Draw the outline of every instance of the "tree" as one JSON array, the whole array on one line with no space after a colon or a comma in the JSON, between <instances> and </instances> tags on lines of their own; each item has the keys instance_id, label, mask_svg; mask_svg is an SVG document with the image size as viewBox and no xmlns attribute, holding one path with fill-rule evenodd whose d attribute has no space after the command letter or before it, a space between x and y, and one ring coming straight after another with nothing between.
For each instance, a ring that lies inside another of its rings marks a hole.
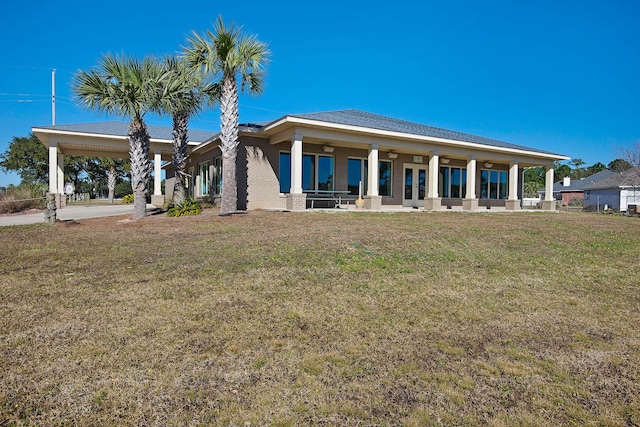
<instances>
[{"instance_id":1,"label":"tree","mask_svg":"<svg viewBox=\"0 0 640 427\"><path fill-rule=\"evenodd\" d=\"M632 171L628 174L633 174L637 180L640 180L640 140L636 140L630 146L620 149L622 160L623 158L630 167L627 169Z\"/></svg>"},{"instance_id":2,"label":"tree","mask_svg":"<svg viewBox=\"0 0 640 427\"><path fill-rule=\"evenodd\" d=\"M185 58L192 67L202 70L204 75L217 80L210 88L208 92L212 97L220 100L221 118L221 141L223 180L220 215L227 215L237 211L237 187L236 168L237 148L239 143L238 130L238 93L247 90L252 94L260 94L263 89L264 68L268 60L269 52L265 43L258 40L255 35L244 35L241 28L234 25L226 28L221 17L218 17L213 33L210 29L203 34L194 33L187 40L188 44L184 51ZM237 86L240 79L240 87Z\"/></svg>"},{"instance_id":3,"label":"tree","mask_svg":"<svg viewBox=\"0 0 640 427\"><path fill-rule=\"evenodd\" d=\"M526 197L536 197L538 196L537 192L545 187L545 177L546 171L543 166L537 166L535 167L530 167L525 169L524 174L524 192Z\"/></svg>"},{"instance_id":4,"label":"tree","mask_svg":"<svg viewBox=\"0 0 640 427\"><path fill-rule=\"evenodd\" d=\"M103 193L105 189L108 193L108 201L112 204L114 199L115 189L118 179L124 177L126 173L128 163L125 159L111 158L89 158L86 167L86 172L91 182L91 187L99 194Z\"/></svg>"},{"instance_id":5,"label":"tree","mask_svg":"<svg viewBox=\"0 0 640 427\"><path fill-rule=\"evenodd\" d=\"M596 162L596 163L586 168L585 176L590 176L595 174L603 170L607 169L607 168L604 164L600 162Z\"/></svg>"},{"instance_id":6,"label":"tree","mask_svg":"<svg viewBox=\"0 0 640 427\"><path fill-rule=\"evenodd\" d=\"M627 160L620 158L619 158L612 161L607 165L607 169L608 169L614 172L619 173L627 170L633 167Z\"/></svg>"},{"instance_id":7,"label":"tree","mask_svg":"<svg viewBox=\"0 0 640 427\"><path fill-rule=\"evenodd\" d=\"M555 161L553 164L554 172L555 179L559 181L563 180L566 176L571 176L571 171L572 173L570 166L563 164L559 161Z\"/></svg>"},{"instance_id":8,"label":"tree","mask_svg":"<svg viewBox=\"0 0 640 427\"><path fill-rule=\"evenodd\" d=\"M102 57L98 67L85 72L80 70L74 78L72 85L78 102L86 109L116 115L130 120L128 132L132 187L134 196L134 208L133 219L139 219L146 216L146 206L147 184L150 179L152 167L150 160L150 138L143 117L153 107L156 84L156 61L146 58L141 61L134 58L107 54Z\"/></svg>"},{"instance_id":9,"label":"tree","mask_svg":"<svg viewBox=\"0 0 640 427\"><path fill-rule=\"evenodd\" d=\"M573 179L580 179L585 177L586 175L586 170L582 166L586 164L582 159L578 158L575 158L570 161L571 166L572 164L574 168L573 171L572 169L569 176Z\"/></svg>"},{"instance_id":10,"label":"tree","mask_svg":"<svg viewBox=\"0 0 640 427\"><path fill-rule=\"evenodd\" d=\"M170 114L172 118L173 156L173 164L175 171L175 181L173 195L173 202L182 203L186 197L186 173L188 138L188 122L191 117L202 109L207 100L211 105L216 100L206 95L206 89L203 85L203 77L199 70L190 69L184 60L174 57L167 57L159 70L161 74L158 79L157 92L157 101L154 108L158 113Z\"/></svg>"},{"instance_id":11,"label":"tree","mask_svg":"<svg viewBox=\"0 0 640 427\"><path fill-rule=\"evenodd\" d=\"M19 174L22 183L28 184L39 183L48 183L48 154L45 147L36 136L31 133L26 137L13 137L6 152L0 155L0 167L4 172L13 171Z\"/></svg>"}]
</instances>

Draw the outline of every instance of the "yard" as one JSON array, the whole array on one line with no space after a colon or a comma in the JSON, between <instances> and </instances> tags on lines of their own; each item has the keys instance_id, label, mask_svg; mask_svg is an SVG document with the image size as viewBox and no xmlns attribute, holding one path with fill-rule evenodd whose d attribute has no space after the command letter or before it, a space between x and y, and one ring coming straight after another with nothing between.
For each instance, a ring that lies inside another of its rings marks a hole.
<instances>
[{"instance_id":1,"label":"yard","mask_svg":"<svg viewBox=\"0 0 640 427\"><path fill-rule=\"evenodd\" d=\"M640 219L568 213L465 214L461 213L291 213L255 212L223 218L208 209L200 217L174 218L155 216L136 222L115 218L0 229L0 425L179 425L288 426L451 425L530 426L583 425L640 426L640 279L638 274Z\"/></svg>"}]
</instances>

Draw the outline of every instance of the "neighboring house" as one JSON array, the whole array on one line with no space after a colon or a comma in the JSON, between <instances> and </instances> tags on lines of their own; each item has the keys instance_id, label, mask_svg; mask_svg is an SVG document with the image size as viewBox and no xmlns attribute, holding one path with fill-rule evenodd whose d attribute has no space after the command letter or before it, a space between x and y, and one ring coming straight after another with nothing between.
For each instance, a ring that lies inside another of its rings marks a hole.
<instances>
[{"instance_id":1,"label":"neighboring house","mask_svg":"<svg viewBox=\"0 0 640 427\"><path fill-rule=\"evenodd\" d=\"M286 115L272 122L241 125L237 168L239 209L272 209L303 210L313 206L353 203L361 188L365 209L377 210L396 207L410 207L431 210L449 209L472 210L493 208L511 210L520 209L523 169L532 166L546 166L546 188L552 190L554 161L569 159L563 155L477 136L401 120L357 110L343 110L306 114ZM111 152L121 155L127 152L126 125L119 131L104 132L104 124L52 126L33 128L33 133L49 148L51 192L57 193L59 188L58 162L63 160L64 154L107 155ZM191 140L188 172L190 176L189 191L196 197L216 197L222 189L222 166L219 134L193 132L197 137ZM165 200L159 191L160 162L171 159L170 129L150 129L155 166L155 205ZM174 172L170 164L165 164L168 192L173 189ZM542 203L544 209L555 209L555 201L550 197Z\"/></svg>"},{"instance_id":2,"label":"neighboring house","mask_svg":"<svg viewBox=\"0 0 640 427\"><path fill-rule=\"evenodd\" d=\"M606 205L608 208L626 212L629 205L640 205L640 168L633 168L593 184L589 186L585 187L585 194L584 203L585 207L594 207L602 209Z\"/></svg>"},{"instance_id":3,"label":"neighboring house","mask_svg":"<svg viewBox=\"0 0 640 427\"><path fill-rule=\"evenodd\" d=\"M572 200L577 199L581 201L584 199L584 190L585 188L605 179L616 175L616 173L607 169L605 169L590 176L576 180L572 180L570 177L566 177L561 181L554 183L553 190L553 198L558 201L561 201L562 206L568 206ZM545 190L540 190L538 193L540 194L543 200L545 196Z\"/></svg>"}]
</instances>

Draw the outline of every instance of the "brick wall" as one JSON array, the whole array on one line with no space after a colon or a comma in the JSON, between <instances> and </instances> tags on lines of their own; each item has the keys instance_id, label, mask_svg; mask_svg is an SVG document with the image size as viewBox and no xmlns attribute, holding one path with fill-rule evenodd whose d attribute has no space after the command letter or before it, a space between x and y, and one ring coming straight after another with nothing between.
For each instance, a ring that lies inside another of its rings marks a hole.
<instances>
[{"instance_id":1,"label":"brick wall","mask_svg":"<svg viewBox=\"0 0 640 427\"><path fill-rule=\"evenodd\" d=\"M279 152L283 145L288 147L287 144L272 145L265 139L250 137L243 137L241 140L245 149L246 167L246 207L248 210L261 209L286 209L286 197L280 194L279 175ZM242 188L239 181L239 190Z\"/></svg>"}]
</instances>

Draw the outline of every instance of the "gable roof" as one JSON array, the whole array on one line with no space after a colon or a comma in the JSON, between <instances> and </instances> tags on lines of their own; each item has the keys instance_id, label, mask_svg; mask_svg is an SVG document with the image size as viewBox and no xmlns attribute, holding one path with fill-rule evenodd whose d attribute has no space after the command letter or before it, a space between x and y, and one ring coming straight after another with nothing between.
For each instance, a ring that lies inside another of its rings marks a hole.
<instances>
[{"instance_id":1,"label":"gable roof","mask_svg":"<svg viewBox=\"0 0 640 427\"><path fill-rule=\"evenodd\" d=\"M34 127L36 129L78 133L101 135L107 135L125 137L128 135L128 131L129 123L121 122L97 122L95 123L72 124L48 126ZM152 125L147 125L148 132L151 139L172 141L172 127ZM192 143L200 143L205 141L216 135L216 132L188 129L188 140Z\"/></svg>"},{"instance_id":2,"label":"gable roof","mask_svg":"<svg viewBox=\"0 0 640 427\"><path fill-rule=\"evenodd\" d=\"M580 179L571 179L569 186L564 186L563 181L559 181L554 183L553 190L555 192L580 192L584 190L587 186L593 185L610 177L617 175L616 173L607 169L605 169L590 176Z\"/></svg>"},{"instance_id":3,"label":"gable roof","mask_svg":"<svg viewBox=\"0 0 640 427\"><path fill-rule=\"evenodd\" d=\"M585 190L605 189L614 188L640 188L640 167L636 167L607 178L603 180L586 187Z\"/></svg>"},{"instance_id":4,"label":"gable roof","mask_svg":"<svg viewBox=\"0 0 640 427\"><path fill-rule=\"evenodd\" d=\"M489 138L407 121L354 109L287 115L264 126L266 128L284 120L288 118L297 118L335 124L380 130L414 135L460 141L501 148L520 150L556 156L564 159L566 156L551 152L514 144Z\"/></svg>"}]
</instances>

